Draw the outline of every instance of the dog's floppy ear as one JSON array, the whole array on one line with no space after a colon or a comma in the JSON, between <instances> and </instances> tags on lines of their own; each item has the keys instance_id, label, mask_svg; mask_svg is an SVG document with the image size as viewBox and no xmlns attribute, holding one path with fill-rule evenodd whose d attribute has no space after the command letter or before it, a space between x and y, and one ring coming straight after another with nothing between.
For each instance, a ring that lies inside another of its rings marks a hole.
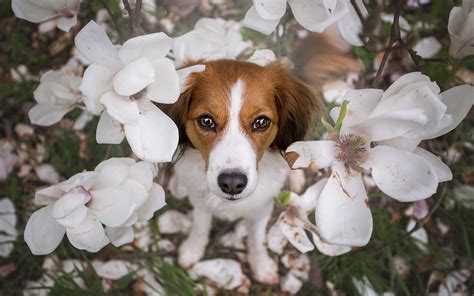
<instances>
[{"instance_id":1,"label":"dog's floppy ear","mask_svg":"<svg viewBox=\"0 0 474 296\"><path fill-rule=\"evenodd\" d=\"M285 150L291 143L303 140L312 122L319 119L321 115L323 105L320 97L315 94L311 87L289 73L281 66L277 64L269 65L275 79L275 86L276 90L275 97L279 115L278 132L273 144L281 150Z\"/></svg>"}]
</instances>

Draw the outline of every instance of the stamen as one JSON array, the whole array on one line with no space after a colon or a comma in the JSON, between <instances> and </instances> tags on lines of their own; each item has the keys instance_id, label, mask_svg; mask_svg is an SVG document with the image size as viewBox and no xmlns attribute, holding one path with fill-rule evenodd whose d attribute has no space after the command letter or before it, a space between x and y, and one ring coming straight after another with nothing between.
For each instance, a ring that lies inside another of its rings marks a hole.
<instances>
[{"instance_id":1,"label":"stamen","mask_svg":"<svg viewBox=\"0 0 474 296\"><path fill-rule=\"evenodd\" d=\"M359 166L367 159L368 154L365 141L362 137L354 134L349 134L345 135L340 135L337 146L339 147L339 153L336 157L337 160L343 162L347 170L352 169L356 171L360 171L363 169Z\"/></svg>"}]
</instances>

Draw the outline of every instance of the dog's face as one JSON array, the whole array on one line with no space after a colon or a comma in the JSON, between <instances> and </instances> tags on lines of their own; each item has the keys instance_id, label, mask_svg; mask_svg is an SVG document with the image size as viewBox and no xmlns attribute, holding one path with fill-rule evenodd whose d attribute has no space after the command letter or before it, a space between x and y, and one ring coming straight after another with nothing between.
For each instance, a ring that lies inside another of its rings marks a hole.
<instances>
[{"instance_id":1,"label":"dog's face","mask_svg":"<svg viewBox=\"0 0 474 296\"><path fill-rule=\"evenodd\" d=\"M176 104L171 107L170 114L180 128L180 142L185 142L199 150L206 164L208 186L214 194L227 200L234 201L247 197L254 192L258 181L258 164L265 150L271 146L283 150L293 142L302 139L315 112L319 106L319 102L310 89L277 64L263 67L251 63L225 60L206 62L206 71L199 73L193 73L188 77L185 90Z\"/></svg>"}]
</instances>

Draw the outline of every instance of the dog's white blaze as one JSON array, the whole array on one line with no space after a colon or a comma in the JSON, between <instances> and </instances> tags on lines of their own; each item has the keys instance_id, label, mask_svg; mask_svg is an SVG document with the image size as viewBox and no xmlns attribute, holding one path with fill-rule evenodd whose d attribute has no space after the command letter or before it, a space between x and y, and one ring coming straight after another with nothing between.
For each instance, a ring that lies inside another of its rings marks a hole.
<instances>
[{"instance_id":1,"label":"dog's white blaze","mask_svg":"<svg viewBox=\"0 0 474 296\"><path fill-rule=\"evenodd\" d=\"M258 180L258 175L256 169L256 154L249 140L243 131L240 120L240 113L243 102L243 95L244 85L242 81L238 80L232 87L230 93L228 113L229 111L229 120L222 137L219 142L211 151L209 157L209 164L207 176L211 190L217 195L225 195L218 186L217 179L218 175L224 172L235 171L245 174L248 178L248 182L246 187L239 197L246 197L254 191Z\"/></svg>"}]
</instances>

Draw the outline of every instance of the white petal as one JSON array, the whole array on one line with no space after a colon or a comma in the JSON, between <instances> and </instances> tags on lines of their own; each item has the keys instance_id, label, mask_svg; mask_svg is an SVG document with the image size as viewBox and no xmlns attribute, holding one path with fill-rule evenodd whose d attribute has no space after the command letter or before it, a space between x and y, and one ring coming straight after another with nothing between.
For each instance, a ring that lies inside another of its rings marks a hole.
<instances>
[{"instance_id":1,"label":"white petal","mask_svg":"<svg viewBox=\"0 0 474 296\"><path fill-rule=\"evenodd\" d=\"M164 33L160 32L161 33L154 33L140 36L129 39L123 44L118 53L120 58L125 65L130 63L140 58L146 57L145 58L152 62L158 59L164 58L170 50L172 45L173 39L168 36Z\"/></svg>"},{"instance_id":2,"label":"white petal","mask_svg":"<svg viewBox=\"0 0 474 296\"><path fill-rule=\"evenodd\" d=\"M146 57L142 57L128 64L117 73L114 77L113 81L114 89L119 95L126 96L130 96L135 94L142 90L154 81L155 75L155 71L153 65Z\"/></svg>"},{"instance_id":3,"label":"white petal","mask_svg":"<svg viewBox=\"0 0 474 296\"><path fill-rule=\"evenodd\" d=\"M283 233L280 228L280 224L281 220L279 219L269 230L267 236L267 245L270 250L278 254L282 254L284 249L287 244L288 241Z\"/></svg>"},{"instance_id":4,"label":"white petal","mask_svg":"<svg viewBox=\"0 0 474 296\"><path fill-rule=\"evenodd\" d=\"M391 197L403 202L408 202L415 201L427 198L435 193L438 185L438 179L436 174L428 163L421 157L409 152L388 146L377 146L369 151L369 157L363 167L372 170L372 176L378 187L386 194Z\"/></svg>"},{"instance_id":5,"label":"white petal","mask_svg":"<svg viewBox=\"0 0 474 296\"><path fill-rule=\"evenodd\" d=\"M65 227L76 227L80 225L83 222L87 215L88 211L87 207L83 206L80 206L71 212L67 215L61 218L56 218L57 223Z\"/></svg>"},{"instance_id":6,"label":"white petal","mask_svg":"<svg viewBox=\"0 0 474 296\"><path fill-rule=\"evenodd\" d=\"M68 32L71 28L77 24L77 16L76 14L72 17L61 17L58 22L57 25L57 27L63 31Z\"/></svg>"},{"instance_id":7,"label":"white petal","mask_svg":"<svg viewBox=\"0 0 474 296\"><path fill-rule=\"evenodd\" d=\"M243 283L244 276L242 272L240 263L236 261L229 259L212 259L199 262L193 266L192 270L199 276L203 276L208 278L217 284L221 287L225 289L231 290L238 287L242 285Z\"/></svg>"},{"instance_id":8,"label":"white petal","mask_svg":"<svg viewBox=\"0 0 474 296\"><path fill-rule=\"evenodd\" d=\"M99 175L95 172L86 171L86 172L79 173L73 176L67 180L57 185L58 188L65 192L71 191L70 190L80 186L84 188L86 190L90 189L90 188L95 181L95 178Z\"/></svg>"},{"instance_id":9,"label":"white petal","mask_svg":"<svg viewBox=\"0 0 474 296\"><path fill-rule=\"evenodd\" d=\"M136 209L135 199L145 199L148 194L145 190L142 185L135 181L127 180L122 184L115 187L110 187L103 189L91 191L92 199L88 207L93 211L98 220L107 226L116 227L124 223L132 214Z\"/></svg>"},{"instance_id":10,"label":"white petal","mask_svg":"<svg viewBox=\"0 0 474 296\"><path fill-rule=\"evenodd\" d=\"M362 46L363 44L362 40L360 39L360 35L362 31L362 24L360 19L357 13L352 4L349 4L349 12L339 19L337 23L339 32L344 40L354 46ZM357 5L361 13L365 18L369 15L363 3L362 0L356 0Z\"/></svg>"},{"instance_id":11,"label":"white petal","mask_svg":"<svg viewBox=\"0 0 474 296\"><path fill-rule=\"evenodd\" d=\"M349 252L353 249L349 246L339 245L330 244L322 242L319 236L312 232L312 236L314 243L319 251L320 252L325 255L330 256L339 256Z\"/></svg>"},{"instance_id":12,"label":"white petal","mask_svg":"<svg viewBox=\"0 0 474 296\"><path fill-rule=\"evenodd\" d=\"M96 260L92 261L92 265L96 273L102 278L116 281L125 276L129 273L128 267L127 266L127 262L120 260L111 260L104 263Z\"/></svg>"},{"instance_id":13,"label":"white petal","mask_svg":"<svg viewBox=\"0 0 474 296\"><path fill-rule=\"evenodd\" d=\"M391 146L400 149L405 150L410 152L414 151L417 146L421 143L422 139L421 137L415 137L399 136L397 137L380 141L377 142L378 144L387 146Z\"/></svg>"},{"instance_id":14,"label":"white petal","mask_svg":"<svg viewBox=\"0 0 474 296\"><path fill-rule=\"evenodd\" d=\"M451 43L449 51L450 55L455 58L460 59L474 54L474 33L472 29L474 26L474 9L469 12L469 13L465 10L458 7L454 7L450 13L448 25L448 30L450 37Z\"/></svg>"},{"instance_id":15,"label":"white petal","mask_svg":"<svg viewBox=\"0 0 474 296\"><path fill-rule=\"evenodd\" d=\"M137 124L140 111L136 102L132 100L128 97L117 95L114 91L109 91L102 96L100 100L102 104L106 107L106 112L112 117L118 121L123 124Z\"/></svg>"},{"instance_id":16,"label":"white petal","mask_svg":"<svg viewBox=\"0 0 474 296\"><path fill-rule=\"evenodd\" d=\"M96 133L96 139L97 143L102 144L119 144L124 140L125 134L122 125L116 120L107 113L109 112L103 112L98 123Z\"/></svg>"},{"instance_id":17,"label":"white petal","mask_svg":"<svg viewBox=\"0 0 474 296\"><path fill-rule=\"evenodd\" d=\"M53 205L49 205L33 213L29 219L25 228L24 235L24 239L31 251L35 255L43 255L48 254L54 251L60 243L65 233L65 228L60 225L53 219L51 214Z\"/></svg>"},{"instance_id":18,"label":"white petal","mask_svg":"<svg viewBox=\"0 0 474 296\"><path fill-rule=\"evenodd\" d=\"M292 204L296 204L304 211L308 213L309 212L313 211L315 209L320 196L321 192L326 185L328 180L327 178L323 178L316 183L306 189L305 193L300 196L301 197L296 197L290 201Z\"/></svg>"},{"instance_id":19,"label":"white petal","mask_svg":"<svg viewBox=\"0 0 474 296\"><path fill-rule=\"evenodd\" d=\"M206 68L205 65L199 64L187 67L177 70L177 73L179 78L180 88L180 92L184 91L186 86L186 82L189 75L193 73L197 73L205 71Z\"/></svg>"},{"instance_id":20,"label":"white petal","mask_svg":"<svg viewBox=\"0 0 474 296\"><path fill-rule=\"evenodd\" d=\"M293 295L298 293L303 285L303 282L291 272L290 272L282 278L280 284L281 290L290 294Z\"/></svg>"},{"instance_id":21,"label":"white petal","mask_svg":"<svg viewBox=\"0 0 474 296\"><path fill-rule=\"evenodd\" d=\"M172 234L181 232L182 233L186 233L190 230L192 223L186 215L175 210L168 210L159 216L157 220L157 224L161 234Z\"/></svg>"},{"instance_id":22,"label":"white petal","mask_svg":"<svg viewBox=\"0 0 474 296\"><path fill-rule=\"evenodd\" d=\"M348 12L348 7L346 1L325 1L303 0L288 0L288 2L295 18L299 24L309 31L321 33L329 26L337 21Z\"/></svg>"},{"instance_id":23,"label":"white petal","mask_svg":"<svg viewBox=\"0 0 474 296\"><path fill-rule=\"evenodd\" d=\"M147 221L151 219L156 211L160 209L166 205L165 198L165 193L163 188L159 185L154 183L151 188L148 199L146 201L137 211L138 219L140 221Z\"/></svg>"},{"instance_id":24,"label":"white petal","mask_svg":"<svg viewBox=\"0 0 474 296\"><path fill-rule=\"evenodd\" d=\"M109 239L114 246L119 247L126 244L133 242L134 238L134 232L132 226L127 226L129 227L106 227L106 234Z\"/></svg>"},{"instance_id":25,"label":"white petal","mask_svg":"<svg viewBox=\"0 0 474 296\"><path fill-rule=\"evenodd\" d=\"M466 117L469 111L474 103L474 86L466 85L457 86L449 89L441 94L441 99L443 103L447 106L446 114L452 116L452 119L448 125L439 130L437 130L433 133L426 136L425 139L435 138L439 136L443 135L449 132L458 126L461 121Z\"/></svg>"},{"instance_id":26,"label":"white petal","mask_svg":"<svg viewBox=\"0 0 474 296\"><path fill-rule=\"evenodd\" d=\"M54 203L52 213L52 217L56 219L62 218L72 213L73 211L82 206L86 203L88 198L85 193L83 193L78 190L74 190L64 195Z\"/></svg>"},{"instance_id":27,"label":"white petal","mask_svg":"<svg viewBox=\"0 0 474 296\"><path fill-rule=\"evenodd\" d=\"M273 20L271 21L265 20L259 16L255 7L256 6L251 6L249 10L247 12L245 16L242 24L246 27L255 30L264 34L268 35L274 31L278 25L280 21L280 19Z\"/></svg>"},{"instance_id":28,"label":"white petal","mask_svg":"<svg viewBox=\"0 0 474 296\"><path fill-rule=\"evenodd\" d=\"M105 93L112 90L113 88L112 82L113 72L106 68L97 64L92 64L85 70L81 84L79 88L83 94L83 99L85 104L88 111L96 115L100 114L103 109L100 99Z\"/></svg>"},{"instance_id":29,"label":"white petal","mask_svg":"<svg viewBox=\"0 0 474 296\"><path fill-rule=\"evenodd\" d=\"M423 158L430 166L438 178L438 182L444 182L452 180L453 177L450 169L447 165L443 163L441 159L435 155L421 148L416 148L413 152L417 155Z\"/></svg>"},{"instance_id":30,"label":"white petal","mask_svg":"<svg viewBox=\"0 0 474 296\"><path fill-rule=\"evenodd\" d=\"M367 194L360 173L356 173L348 174L343 166L334 167L330 177L320 196L315 213L317 226L326 243L348 246L363 246L367 244L371 236L373 223L371 213L368 204Z\"/></svg>"},{"instance_id":31,"label":"white petal","mask_svg":"<svg viewBox=\"0 0 474 296\"><path fill-rule=\"evenodd\" d=\"M343 128L357 124L367 120L369 116L375 108L378 103L382 97L384 91L377 89L363 89L361 90L349 90L344 97L344 100L350 101L347 106L347 111L343 123ZM339 112L336 113L339 115Z\"/></svg>"},{"instance_id":32,"label":"white petal","mask_svg":"<svg viewBox=\"0 0 474 296\"><path fill-rule=\"evenodd\" d=\"M411 234L410 236L418 240L418 243L427 244L428 242L428 236L426 231L424 228L420 228ZM411 231L416 226L416 222L414 219L410 219L410 220L407 226L407 231ZM422 249L424 248L423 246Z\"/></svg>"},{"instance_id":33,"label":"white petal","mask_svg":"<svg viewBox=\"0 0 474 296\"><path fill-rule=\"evenodd\" d=\"M133 151L137 156L143 160L151 162L166 162L171 160L177 147L179 134L177 127L173 121L157 107L151 103L140 110L142 111L139 117L139 121L138 125L125 125L125 133L127 140Z\"/></svg>"},{"instance_id":34,"label":"white petal","mask_svg":"<svg viewBox=\"0 0 474 296\"><path fill-rule=\"evenodd\" d=\"M248 62L254 63L261 66L265 66L276 60L276 58L275 54L272 50L268 49L257 49L259 50L255 50L253 54L247 59L247 63Z\"/></svg>"},{"instance_id":35,"label":"white petal","mask_svg":"<svg viewBox=\"0 0 474 296\"><path fill-rule=\"evenodd\" d=\"M153 183L154 173L154 171L153 164L144 161L140 161L129 167L128 174L127 178L138 182L144 186L145 190L149 191Z\"/></svg>"},{"instance_id":36,"label":"white petal","mask_svg":"<svg viewBox=\"0 0 474 296\"><path fill-rule=\"evenodd\" d=\"M158 103L169 104L176 102L180 94L180 87L178 75L174 65L172 61L166 58L162 59L158 59L153 61L153 65L155 74L154 82L149 85L147 89L146 97L149 99Z\"/></svg>"},{"instance_id":37,"label":"white petal","mask_svg":"<svg viewBox=\"0 0 474 296\"><path fill-rule=\"evenodd\" d=\"M283 219L279 225L279 226L282 233L286 238L296 249L302 253L305 253L314 249L314 245L312 243L309 239L303 227L295 226L285 222Z\"/></svg>"},{"instance_id":38,"label":"white petal","mask_svg":"<svg viewBox=\"0 0 474 296\"><path fill-rule=\"evenodd\" d=\"M3 198L1 199L0 200L0 231L1 231L15 237L17 236L17 232L16 227L17 220L15 212L15 208L13 202L8 198Z\"/></svg>"},{"instance_id":39,"label":"white petal","mask_svg":"<svg viewBox=\"0 0 474 296\"><path fill-rule=\"evenodd\" d=\"M296 142L290 145L285 152L287 160L293 169L311 167L311 168L320 169L327 167L331 165L335 159L337 151L337 144L333 141L302 141L300 142Z\"/></svg>"},{"instance_id":40,"label":"white petal","mask_svg":"<svg viewBox=\"0 0 474 296\"><path fill-rule=\"evenodd\" d=\"M64 116L67 113L73 109L72 107L60 107L52 105L42 104L37 104L30 109L28 113L31 123L42 126L49 126L54 124L60 121Z\"/></svg>"},{"instance_id":41,"label":"white petal","mask_svg":"<svg viewBox=\"0 0 474 296\"><path fill-rule=\"evenodd\" d=\"M80 53L93 64L98 64L108 69L112 72L116 71L121 67L121 63L117 51L102 27L93 21L90 21L75 37L75 44Z\"/></svg>"},{"instance_id":42,"label":"white petal","mask_svg":"<svg viewBox=\"0 0 474 296\"><path fill-rule=\"evenodd\" d=\"M109 241L105 234L104 228L101 223L94 217L89 213L82 223L78 227L72 228L67 228L66 234L71 244L78 249L85 250L89 252L97 252L110 242Z\"/></svg>"},{"instance_id":43,"label":"white petal","mask_svg":"<svg viewBox=\"0 0 474 296\"><path fill-rule=\"evenodd\" d=\"M425 59L428 59L433 57L441 50L442 46L440 42L435 38L435 37L431 36L430 37L426 37L418 41L413 48L414 51L421 57Z\"/></svg>"},{"instance_id":44,"label":"white petal","mask_svg":"<svg viewBox=\"0 0 474 296\"><path fill-rule=\"evenodd\" d=\"M27 20L31 22L36 23L42 22L57 15L57 12L53 9L49 7L45 7L39 3L35 3L31 1L19 0L12 0L12 9L16 17Z\"/></svg>"},{"instance_id":45,"label":"white petal","mask_svg":"<svg viewBox=\"0 0 474 296\"><path fill-rule=\"evenodd\" d=\"M259 16L265 20L271 21L274 20L280 20L283 16L285 14L287 2L286 0L253 0L254 6Z\"/></svg>"},{"instance_id":46,"label":"white petal","mask_svg":"<svg viewBox=\"0 0 474 296\"><path fill-rule=\"evenodd\" d=\"M129 167L135 163L134 159L122 158L112 158L107 160L100 163L95 169L98 174L97 178L92 187L93 190L97 190L120 185L125 181L128 176Z\"/></svg>"}]
</instances>

